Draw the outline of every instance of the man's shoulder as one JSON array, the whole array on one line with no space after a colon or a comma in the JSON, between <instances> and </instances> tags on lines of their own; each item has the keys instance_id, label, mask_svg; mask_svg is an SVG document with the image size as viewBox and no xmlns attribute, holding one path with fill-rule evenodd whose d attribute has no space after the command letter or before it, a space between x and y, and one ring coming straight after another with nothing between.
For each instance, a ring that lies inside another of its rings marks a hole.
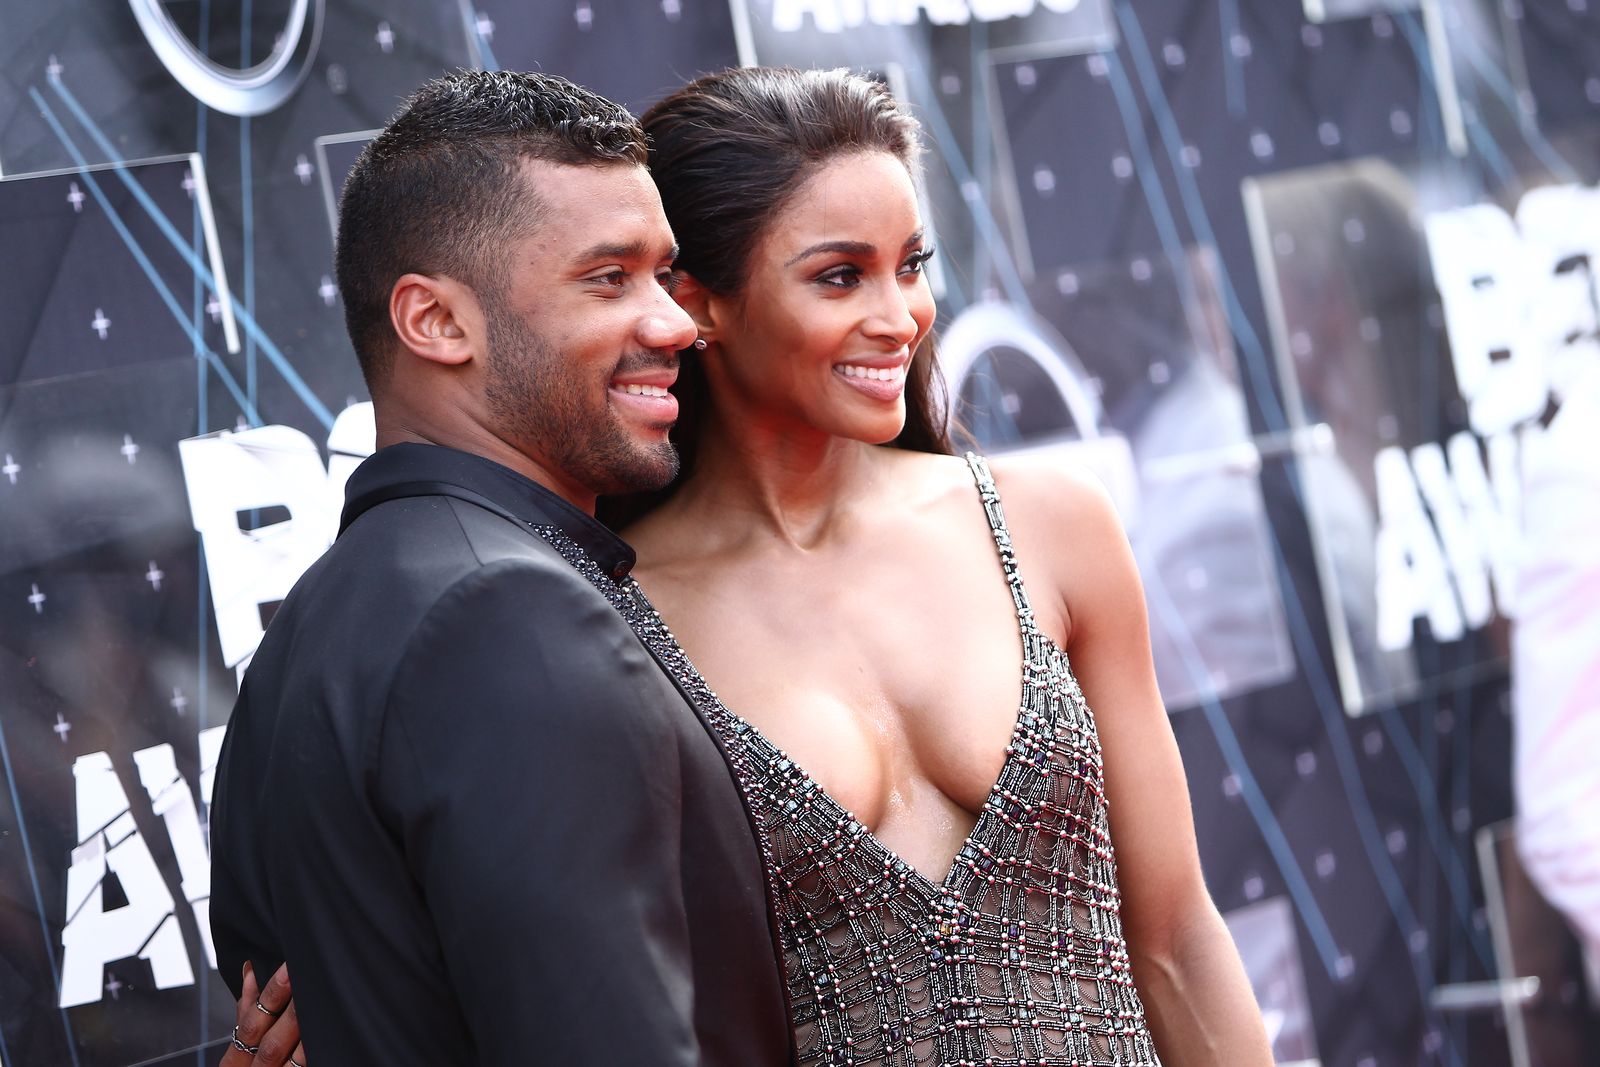
<instances>
[{"instance_id":1,"label":"man's shoulder","mask_svg":"<svg viewBox=\"0 0 1600 1067\"><path fill-rule=\"evenodd\" d=\"M405 497L382 503L366 512L341 535L324 558L329 567L376 574L391 570L393 580L448 586L476 569L492 564L521 565L577 577L558 551L533 528L473 502L442 494Z\"/></svg>"},{"instance_id":2,"label":"man's shoulder","mask_svg":"<svg viewBox=\"0 0 1600 1067\"><path fill-rule=\"evenodd\" d=\"M348 635L353 631L396 643L444 601L471 602L494 597L497 587L516 597L531 588L568 590L568 595L599 595L561 553L535 530L475 504L440 494L395 499L373 508L352 524L295 585L268 630L269 647L274 629L305 634L323 630Z\"/></svg>"},{"instance_id":3,"label":"man's shoulder","mask_svg":"<svg viewBox=\"0 0 1600 1067\"><path fill-rule=\"evenodd\" d=\"M478 644L503 650L507 658L501 668L509 677L530 649L540 648L554 661L571 642L587 640L619 647L632 632L588 578L533 529L461 500L429 495L387 501L353 523L289 593L269 625L252 664L255 696L268 707L326 691L343 692L345 712L365 708L357 718L365 719L380 708L398 673L436 670L444 648Z\"/></svg>"}]
</instances>

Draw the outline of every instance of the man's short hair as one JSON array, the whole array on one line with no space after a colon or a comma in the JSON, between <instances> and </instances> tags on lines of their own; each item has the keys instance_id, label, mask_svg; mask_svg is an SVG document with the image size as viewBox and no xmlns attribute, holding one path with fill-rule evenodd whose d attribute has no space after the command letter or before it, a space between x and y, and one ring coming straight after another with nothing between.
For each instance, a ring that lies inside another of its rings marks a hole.
<instances>
[{"instance_id":1,"label":"man's short hair","mask_svg":"<svg viewBox=\"0 0 1600 1067\"><path fill-rule=\"evenodd\" d=\"M348 331L369 387L375 393L392 368L397 340L387 309L394 282L405 273L450 276L491 299L501 291L510 264L508 245L537 222L538 198L520 177L520 161L535 160L574 165L638 164L647 161L643 131L627 109L565 79L539 73L503 72L457 72L422 85L359 158L342 188L336 249L336 270Z\"/></svg>"}]
</instances>

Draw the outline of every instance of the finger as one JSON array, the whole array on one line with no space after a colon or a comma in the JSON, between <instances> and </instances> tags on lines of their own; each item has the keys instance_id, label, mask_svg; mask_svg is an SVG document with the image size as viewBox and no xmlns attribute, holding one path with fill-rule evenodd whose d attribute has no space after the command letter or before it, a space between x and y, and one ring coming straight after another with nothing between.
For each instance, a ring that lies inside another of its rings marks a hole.
<instances>
[{"instance_id":1,"label":"finger","mask_svg":"<svg viewBox=\"0 0 1600 1067\"><path fill-rule=\"evenodd\" d=\"M295 1007L291 999L282 1015L274 1021L269 1031L259 1043L259 1051L255 1058L255 1067L284 1067L292 1052L298 1047L301 1036Z\"/></svg>"},{"instance_id":2,"label":"finger","mask_svg":"<svg viewBox=\"0 0 1600 1067\"><path fill-rule=\"evenodd\" d=\"M238 1050L229 1043L226 1047L225 1054L219 1062L218 1067L252 1067L253 1059L249 1054Z\"/></svg>"},{"instance_id":3,"label":"finger","mask_svg":"<svg viewBox=\"0 0 1600 1067\"><path fill-rule=\"evenodd\" d=\"M252 1016L268 1021L255 1007L259 993L259 989L251 963L245 962L242 973L242 989L236 1012L236 1025L232 1034L237 1040L252 1046L256 1043L256 1033L266 1028L258 1025ZM230 1043L218 1067L250 1067L252 1060L251 1055Z\"/></svg>"},{"instance_id":4,"label":"finger","mask_svg":"<svg viewBox=\"0 0 1600 1067\"><path fill-rule=\"evenodd\" d=\"M236 1023L243 1024L247 1021L246 1012L254 1011L253 1006L259 995L259 988L255 978L252 965L247 961L243 966L242 991L236 1016Z\"/></svg>"},{"instance_id":5,"label":"finger","mask_svg":"<svg viewBox=\"0 0 1600 1067\"><path fill-rule=\"evenodd\" d=\"M292 994L287 963L281 965L268 981L265 987L260 991L259 1002L265 1010L275 1016L281 1014L290 1002Z\"/></svg>"},{"instance_id":6,"label":"finger","mask_svg":"<svg viewBox=\"0 0 1600 1067\"><path fill-rule=\"evenodd\" d=\"M283 1012L291 997L287 967L283 964L273 975L257 996L250 996L251 989L247 985L240 1002L238 1015L237 1040L248 1046L254 1047L259 1045Z\"/></svg>"},{"instance_id":7,"label":"finger","mask_svg":"<svg viewBox=\"0 0 1600 1067\"><path fill-rule=\"evenodd\" d=\"M242 990L237 1010L236 1021L242 1028L248 1021L247 1014L257 1014L254 1007L259 992L252 966L247 960L242 969ZM239 1050L230 1043L217 1067L251 1067L251 1058L249 1054ZM236 1029L234 1033L243 1034L242 1030Z\"/></svg>"},{"instance_id":8,"label":"finger","mask_svg":"<svg viewBox=\"0 0 1600 1067\"><path fill-rule=\"evenodd\" d=\"M292 1055L288 1067L308 1067L305 1050L303 1044L299 1044Z\"/></svg>"}]
</instances>

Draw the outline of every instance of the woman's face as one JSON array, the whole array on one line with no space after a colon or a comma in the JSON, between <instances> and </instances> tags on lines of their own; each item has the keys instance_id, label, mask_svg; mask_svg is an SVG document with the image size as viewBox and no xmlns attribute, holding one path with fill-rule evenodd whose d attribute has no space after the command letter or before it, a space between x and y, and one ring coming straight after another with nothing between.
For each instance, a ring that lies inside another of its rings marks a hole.
<instances>
[{"instance_id":1,"label":"woman's face","mask_svg":"<svg viewBox=\"0 0 1600 1067\"><path fill-rule=\"evenodd\" d=\"M741 414L871 443L888 442L900 432L905 420L904 393L911 356L933 325L936 308L922 269L932 250L925 245L913 184L905 166L889 153L871 151L837 157L816 170L772 219L753 250L744 291L719 309L708 371L723 415Z\"/></svg>"}]
</instances>

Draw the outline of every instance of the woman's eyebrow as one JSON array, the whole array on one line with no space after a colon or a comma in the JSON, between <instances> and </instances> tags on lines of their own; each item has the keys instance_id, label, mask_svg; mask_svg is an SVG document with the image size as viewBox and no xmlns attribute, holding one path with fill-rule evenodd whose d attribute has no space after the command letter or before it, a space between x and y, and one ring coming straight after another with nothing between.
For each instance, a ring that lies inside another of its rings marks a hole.
<instances>
[{"instance_id":1,"label":"woman's eyebrow","mask_svg":"<svg viewBox=\"0 0 1600 1067\"><path fill-rule=\"evenodd\" d=\"M784 266L791 266L811 256L824 253L845 254L859 256L870 256L876 249L870 242L844 240L833 240L818 243L805 249L786 262ZM919 229L906 240L902 248L907 250L921 243L924 238L924 231Z\"/></svg>"},{"instance_id":2,"label":"woman's eyebrow","mask_svg":"<svg viewBox=\"0 0 1600 1067\"><path fill-rule=\"evenodd\" d=\"M807 258L818 254L833 253L861 256L870 256L875 250L874 246L868 242L843 240L821 242L805 249L785 263L785 267L793 265Z\"/></svg>"}]
</instances>

